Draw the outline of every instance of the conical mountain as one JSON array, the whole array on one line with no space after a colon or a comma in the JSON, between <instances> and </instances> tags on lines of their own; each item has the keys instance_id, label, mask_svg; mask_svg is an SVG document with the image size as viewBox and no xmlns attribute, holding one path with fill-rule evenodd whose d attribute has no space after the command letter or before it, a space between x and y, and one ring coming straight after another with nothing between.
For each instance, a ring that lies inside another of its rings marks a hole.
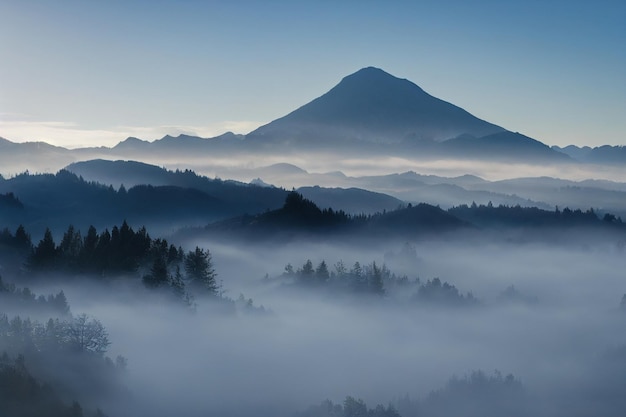
<instances>
[{"instance_id":1,"label":"conical mountain","mask_svg":"<svg viewBox=\"0 0 626 417\"><path fill-rule=\"evenodd\" d=\"M339 145L343 142L365 141L379 143L397 143L407 141L442 141L464 134L479 137L505 131L500 127L477 118L461 108L432 96L410 81L395 77L378 68L368 67L346 77L336 86L325 94L283 117L259 128L247 136L251 139L261 139L291 143L330 145Z\"/></svg>"}]
</instances>

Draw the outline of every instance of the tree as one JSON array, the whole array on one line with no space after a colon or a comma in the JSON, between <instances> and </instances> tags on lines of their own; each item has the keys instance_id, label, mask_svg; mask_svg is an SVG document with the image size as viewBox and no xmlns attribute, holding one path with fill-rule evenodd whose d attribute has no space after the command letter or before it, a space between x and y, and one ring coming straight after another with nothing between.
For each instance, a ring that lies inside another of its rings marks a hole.
<instances>
[{"instance_id":1,"label":"tree","mask_svg":"<svg viewBox=\"0 0 626 417\"><path fill-rule=\"evenodd\" d=\"M367 283L364 276L362 267L358 261L353 265L350 274L352 281L352 285L356 291L360 291L365 290Z\"/></svg>"},{"instance_id":2,"label":"tree","mask_svg":"<svg viewBox=\"0 0 626 417\"><path fill-rule=\"evenodd\" d=\"M218 295L219 286L216 281L217 275L213 267L211 255L209 250L200 249L197 245L194 251L189 251L185 257L184 264L185 270L187 274L187 278L192 282L194 286L202 288L213 295Z\"/></svg>"},{"instance_id":3,"label":"tree","mask_svg":"<svg viewBox=\"0 0 626 417\"><path fill-rule=\"evenodd\" d=\"M381 268L378 267L374 261L371 266L371 269L369 277L369 290L373 293L379 295L383 295L384 291Z\"/></svg>"},{"instance_id":4,"label":"tree","mask_svg":"<svg viewBox=\"0 0 626 417\"><path fill-rule=\"evenodd\" d=\"M93 225L90 225L86 237L84 238L83 247L84 252L90 256L93 254L96 249L98 242L99 237L97 231Z\"/></svg>"},{"instance_id":5,"label":"tree","mask_svg":"<svg viewBox=\"0 0 626 417\"><path fill-rule=\"evenodd\" d=\"M108 333L99 320L91 319L85 314L81 314L72 321L68 327L66 336L69 344L78 351L95 353L101 355L105 353L110 343L108 337Z\"/></svg>"},{"instance_id":6,"label":"tree","mask_svg":"<svg viewBox=\"0 0 626 417\"><path fill-rule=\"evenodd\" d=\"M27 233L23 225L20 224L16 230L14 238L16 243L18 247L26 249L30 249L32 244L30 235Z\"/></svg>"},{"instance_id":7,"label":"tree","mask_svg":"<svg viewBox=\"0 0 626 417\"><path fill-rule=\"evenodd\" d=\"M367 407L362 399L356 399L348 395L344 401L343 407L344 417L367 417L368 413Z\"/></svg>"},{"instance_id":8,"label":"tree","mask_svg":"<svg viewBox=\"0 0 626 417\"><path fill-rule=\"evenodd\" d=\"M82 251L83 242L80 231L75 231L74 226L70 225L68 228L61 241L58 248L58 252L61 259L62 264L67 267L71 267L75 266Z\"/></svg>"},{"instance_id":9,"label":"tree","mask_svg":"<svg viewBox=\"0 0 626 417\"><path fill-rule=\"evenodd\" d=\"M302 267L302 268L298 270L298 276L302 283L308 284L312 284L314 282L315 274L315 270L313 266L312 262L309 258Z\"/></svg>"},{"instance_id":10,"label":"tree","mask_svg":"<svg viewBox=\"0 0 626 417\"><path fill-rule=\"evenodd\" d=\"M325 261L321 261L321 262L316 269L315 274L317 279L321 284L326 283L329 279L330 275L326 264Z\"/></svg>"},{"instance_id":11,"label":"tree","mask_svg":"<svg viewBox=\"0 0 626 417\"><path fill-rule=\"evenodd\" d=\"M334 267L335 271L335 273L338 279L342 279L347 275L348 271L343 261L339 259L339 261L335 263Z\"/></svg>"},{"instance_id":12,"label":"tree","mask_svg":"<svg viewBox=\"0 0 626 417\"><path fill-rule=\"evenodd\" d=\"M57 252L55 243L51 232L49 228L46 228L43 239L41 240L35 248L30 260L30 265L35 268L40 268L52 266L56 259Z\"/></svg>"},{"instance_id":13,"label":"tree","mask_svg":"<svg viewBox=\"0 0 626 417\"><path fill-rule=\"evenodd\" d=\"M154 260L149 274L145 275L143 279L144 284L149 287L156 288L168 283L169 279L169 276L165 259L161 256L156 256Z\"/></svg>"},{"instance_id":14,"label":"tree","mask_svg":"<svg viewBox=\"0 0 626 417\"><path fill-rule=\"evenodd\" d=\"M175 275L171 277L170 284L172 291L177 298L184 299L185 297L185 285L183 281L181 272L179 266L176 266L176 271Z\"/></svg>"}]
</instances>

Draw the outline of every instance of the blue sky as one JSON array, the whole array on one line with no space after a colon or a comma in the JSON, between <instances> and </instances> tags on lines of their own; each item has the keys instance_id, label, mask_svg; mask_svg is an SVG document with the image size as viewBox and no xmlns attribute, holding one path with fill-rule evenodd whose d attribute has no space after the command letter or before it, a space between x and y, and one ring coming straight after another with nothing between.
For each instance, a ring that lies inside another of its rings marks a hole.
<instances>
[{"instance_id":1,"label":"blue sky","mask_svg":"<svg viewBox=\"0 0 626 417\"><path fill-rule=\"evenodd\" d=\"M0 1L0 136L16 141L43 140L68 147L112 145L130 135L152 140L167 134L189 133L209 137L230 130L243 134L294 109L329 90L345 76L365 66L377 66L394 75L411 80L431 94L462 107L476 116L551 144L626 144L626 1L422 1L221 2L217 1Z\"/></svg>"}]
</instances>

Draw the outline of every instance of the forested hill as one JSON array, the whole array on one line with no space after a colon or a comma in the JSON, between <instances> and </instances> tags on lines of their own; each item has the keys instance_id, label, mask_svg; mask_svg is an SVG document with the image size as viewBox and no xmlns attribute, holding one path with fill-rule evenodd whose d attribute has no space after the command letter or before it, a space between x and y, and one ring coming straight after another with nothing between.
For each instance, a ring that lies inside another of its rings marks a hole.
<instances>
[{"instance_id":1,"label":"forested hill","mask_svg":"<svg viewBox=\"0 0 626 417\"><path fill-rule=\"evenodd\" d=\"M0 217L4 227L14 228L23 223L32 233L41 234L47 226L56 233L61 233L70 223L81 229L86 229L90 224L100 228L109 227L125 218L129 223L149 226L158 231L162 224L167 224L170 229L196 224L201 225L235 215L261 212L281 207L287 191L281 189L269 188L215 179L200 178L190 171L179 175L188 178L189 183L195 183L199 187L168 185L157 186L147 185L137 185L127 189L122 186L117 189L94 182L90 182L64 169L55 174L45 174L33 175L26 173L0 181Z\"/></svg>"},{"instance_id":2,"label":"forested hill","mask_svg":"<svg viewBox=\"0 0 626 417\"><path fill-rule=\"evenodd\" d=\"M321 209L311 201L296 192L290 192L282 208L254 216L242 216L208 225L206 230L214 234L251 237L260 239L269 238L282 238L286 236L308 235L312 236L367 235L371 236L392 234L409 237L419 233L445 231L468 227L469 224L449 214L437 207L426 204L421 204L392 211L369 215L349 215L342 211L335 211L331 208Z\"/></svg>"},{"instance_id":3,"label":"forested hill","mask_svg":"<svg viewBox=\"0 0 626 417\"><path fill-rule=\"evenodd\" d=\"M281 240L287 237L305 236L322 238L343 236L380 237L399 237L408 238L428 234L434 234L457 230L475 231L511 229L544 230L548 229L561 230L573 229L581 227L614 232L626 238L626 225L620 218L608 213L600 217L591 209L584 212L580 210L560 209L553 211L531 208L485 205L463 205L446 210L427 204L409 205L405 207L372 215L349 215L342 211L335 211L331 208L321 209L311 201L294 191L289 194L282 208L253 216L240 216L208 225L205 230L210 235L218 235L226 237L239 237L259 239L274 239Z\"/></svg>"}]
</instances>

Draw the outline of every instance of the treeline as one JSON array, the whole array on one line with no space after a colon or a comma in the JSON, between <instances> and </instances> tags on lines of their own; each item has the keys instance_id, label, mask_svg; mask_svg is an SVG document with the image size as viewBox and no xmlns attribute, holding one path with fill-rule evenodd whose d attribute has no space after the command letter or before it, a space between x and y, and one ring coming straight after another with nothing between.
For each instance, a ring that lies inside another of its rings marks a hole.
<instances>
[{"instance_id":1,"label":"treeline","mask_svg":"<svg viewBox=\"0 0 626 417\"><path fill-rule=\"evenodd\" d=\"M423 233L436 233L455 230L474 230L478 227L511 228L528 226L537 227L574 227L581 226L620 229L626 227L620 218L607 213L600 219L593 209L585 211L568 209L549 211L534 207L479 205L463 205L446 210L424 203L415 205L409 204L396 210L373 214L349 215L342 211L336 211L331 208L321 209L314 203L294 190L287 195L283 208L252 216L248 215L210 224L204 229L214 234L222 234L225 238L272 239L282 242L298 235L308 238L336 239L339 235L358 236L363 238L398 237L412 238Z\"/></svg>"},{"instance_id":2,"label":"treeline","mask_svg":"<svg viewBox=\"0 0 626 417\"><path fill-rule=\"evenodd\" d=\"M331 208L321 209L313 202L305 198L299 193L295 191L290 191L286 197L283 206L278 209L254 216L243 216L242 218L221 222L216 225L217 229L231 229L232 225L238 227L245 226L250 227L255 230L273 229L282 232L294 229L301 229L311 231L317 231L335 229L350 225L354 220L354 216L347 215L343 210L336 211Z\"/></svg>"},{"instance_id":3,"label":"treeline","mask_svg":"<svg viewBox=\"0 0 626 417\"><path fill-rule=\"evenodd\" d=\"M402 417L393 405L384 406L379 404L372 408L368 408L367 404L361 399L356 399L351 396L347 396L342 404L336 404L329 400L324 401L318 405L309 407L306 411L298 415L298 417Z\"/></svg>"},{"instance_id":4,"label":"treeline","mask_svg":"<svg viewBox=\"0 0 626 417\"><path fill-rule=\"evenodd\" d=\"M0 303L4 311L11 310L20 310L38 314L47 314L55 316L66 316L70 314L70 308L63 290L56 294L51 294L46 297L42 295L38 296L27 287L21 288L12 283L5 283L0 275Z\"/></svg>"},{"instance_id":5,"label":"treeline","mask_svg":"<svg viewBox=\"0 0 626 417\"><path fill-rule=\"evenodd\" d=\"M41 355L45 356L52 353L76 353L93 354L102 357L110 344L108 333L101 322L84 314L68 319L50 318L45 324L27 317L23 319L18 315L10 319L6 314L0 314L0 345L8 352L15 355L20 354ZM117 362L124 363L123 358L119 357Z\"/></svg>"},{"instance_id":6,"label":"treeline","mask_svg":"<svg viewBox=\"0 0 626 417\"><path fill-rule=\"evenodd\" d=\"M120 227L114 226L110 232L107 228L99 234L93 225L89 227L86 236L82 236L81 232L70 225L57 245L50 229L46 229L43 237L37 244L32 246L26 265L28 269L34 272L56 270L67 272L94 274L102 276L136 271L139 267L156 257L163 258L170 263L181 260L183 256L182 250L171 245L164 239L152 239L144 226L135 231L124 221Z\"/></svg>"},{"instance_id":7,"label":"treeline","mask_svg":"<svg viewBox=\"0 0 626 417\"><path fill-rule=\"evenodd\" d=\"M363 266L357 261L349 270L342 261L337 262L333 267L333 271L329 271L327 264L323 259L315 268L311 260L307 260L302 266L295 271L291 264L286 264L283 276L293 278L296 283L310 287L323 287L363 294L371 294L381 296L385 294L385 290L383 280L392 280L390 272L384 264L381 268L374 262L368 265Z\"/></svg>"},{"instance_id":8,"label":"treeline","mask_svg":"<svg viewBox=\"0 0 626 417\"><path fill-rule=\"evenodd\" d=\"M281 279L288 278L296 285L304 288L323 289L337 293L361 295L373 295L379 297L399 292L405 293L412 292L409 301L417 305L464 306L476 305L478 301L470 291L464 295L453 285L436 278L422 282L418 277L411 281L406 275L398 276L390 271L384 263L381 267L375 262L363 265L357 261L349 269L342 260L335 263L330 271L325 259L315 266L311 260L307 260L302 266L296 269L290 264L286 265Z\"/></svg>"},{"instance_id":9,"label":"treeline","mask_svg":"<svg viewBox=\"0 0 626 417\"><path fill-rule=\"evenodd\" d=\"M380 404L370 409L363 400L348 396L340 405L327 400L318 405L311 406L297 417L438 417L462 415L469 417L494 417L509 416L513 417L530 416L530 402L522 383L511 374L504 376L497 371L492 375L488 375L481 371L474 371L468 376L462 378L452 377L443 388L432 392L422 400L412 400L408 396L404 396L386 407Z\"/></svg>"},{"instance_id":10,"label":"treeline","mask_svg":"<svg viewBox=\"0 0 626 417\"><path fill-rule=\"evenodd\" d=\"M170 172L154 167L158 172L141 173L141 167L132 167L139 164L129 164L128 170L113 163L100 171L105 177L117 177L123 182L124 177L139 184L131 187L105 185L92 181L88 181L64 169L55 174L30 174L26 172L0 182L0 194L6 197L0 199L0 216L12 229L22 222L38 234L43 232L43 226L49 226L55 234L65 229L70 222L83 231L92 223L99 229L123 218L134 224L139 223L148 225L154 229L162 224L199 225L247 213L260 213L268 209L278 208L284 200L286 191L281 189L268 188L229 181L214 180L198 176L191 172ZM127 171L127 175L111 173L110 170ZM143 184L154 181L155 185ZM9 197L12 192L15 198ZM46 224L41 224L42 218Z\"/></svg>"},{"instance_id":11,"label":"treeline","mask_svg":"<svg viewBox=\"0 0 626 417\"><path fill-rule=\"evenodd\" d=\"M44 323L19 316L10 317L5 314L0 314L0 342L3 352L0 362L0 397L6 396L12 398L7 402L0 401L0 410L12 410L9 414L0 411L0 415L23 416L58 415L42 411L53 405L61 417L67 415L78 417L83 415L82 409L76 401L72 407L64 407L58 398L87 400L91 404L120 393L119 378L126 367L126 359L121 356L116 357L115 362L105 355L110 343L106 329L99 321L84 314L66 319L51 318ZM10 358L18 358L13 365ZM62 414L68 410L72 410L70 414ZM45 381L43 385L37 381ZM102 415L99 411L96 415Z\"/></svg>"},{"instance_id":12,"label":"treeline","mask_svg":"<svg viewBox=\"0 0 626 417\"><path fill-rule=\"evenodd\" d=\"M114 361L105 355L111 343L105 326L98 319L82 314L73 316L63 292L45 297L36 295L27 288L18 288L14 285L0 280L0 298L2 310L0 317L0 398L7 397L7 401L0 400L0 415L23 416L76 416L92 415L103 416L101 412L83 412L82 407L76 402L70 406L65 405L75 398L93 405L112 395L120 394L119 379L126 367L126 359L119 355ZM41 321L32 318L32 314L44 316L45 312L48 318Z\"/></svg>"},{"instance_id":13,"label":"treeline","mask_svg":"<svg viewBox=\"0 0 626 417\"><path fill-rule=\"evenodd\" d=\"M34 276L52 272L61 272L65 274L89 276L103 278L128 274L139 275L145 285L151 288L168 288L177 296L190 303L192 298L187 289L188 285L194 293L218 295L220 288L209 251L198 247L185 253L181 246L176 247L164 239L151 237L144 226L136 231L124 221L120 227L114 226L110 231L106 229L100 233L91 225L85 236L71 225L67 229L60 242L56 243L50 229L46 229L43 237L35 246L23 226L19 226L14 235L6 228L0 234L0 245L18 252L24 260L25 269Z\"/></svg>"},{"instance_id":14,"label":"treeline","mask_svg":"<svg viewBox=\"0 0 626 417\"><path fill-rule=\"evenodd\" d=\"M623 225L622 218L606 212L601 219L593 208L586 210L565 208L561 210L557 206L554 211L543 210L536 207L528 207L500 205L495 206L490 203L485 205L473 203L469 206L465 204L448 209L449 213L461 219L477 225L512 226L577 226L606 224Z\"/></svg>"}]
</instances>

